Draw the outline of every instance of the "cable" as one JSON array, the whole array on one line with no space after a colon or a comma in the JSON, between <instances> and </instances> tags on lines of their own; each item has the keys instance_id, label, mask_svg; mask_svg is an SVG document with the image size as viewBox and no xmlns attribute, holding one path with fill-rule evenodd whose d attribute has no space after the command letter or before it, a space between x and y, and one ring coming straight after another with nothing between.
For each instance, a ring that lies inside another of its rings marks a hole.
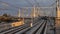
<instances>
[{"instance_id":1,"label":"cable","mask_svg":"<svg viewBox=\"0 0 60 34\"><path fill-rule=\"evenodd\" d=\"M4 3L8 5L9 6L16 8L20 8L21 7L17 7L6 2L4 2L0 1L0 3ZM33 6L33 4L29 2L31 1L27 0L26 0L27 2L28 3ZM38 2L35 0L36 4L36 5L40 6ZM54 4L56 1L55 2L50 5L50 6L54 5Z\"/></svg>"},{"instance_id":2,"label":"cable","mask_svg":"<svg viewBox=\"0 0 60 34\"><path fill-rule=\"evenodd\" d=\"M35 0L36 6L38 6L40 4Z\"/></svg>"},{"instance_id":3,"label":"cable","mask_svg":"<svg viewBox=\"0 0 60 34\"><path fill-rule=\"evenodd\" d=\"M51 6L53 6L56 2L56 1L50 5Z\"/></svg>"},{"instance_id":4,"label":"cable","mask_svg":"<svg viewBox=\"0 0 60 34\"><path fill-rule=\"evenodd\" d=\"M8 5L9 6L16 8L20 8L21 7L17 7L6 2L4 2L0 1L0 3L4 3Z\"/></svg>"},{"instance_id":5,"label":"cable","mask_svg":"<svg viewBox=\"0 0 60 34\"><path fill-rule=\"evenodd\" d=\"M33 6L33 4L29 2L31 1L27 0L26 1L26 2Z\"/></svg>"}]
</instances>

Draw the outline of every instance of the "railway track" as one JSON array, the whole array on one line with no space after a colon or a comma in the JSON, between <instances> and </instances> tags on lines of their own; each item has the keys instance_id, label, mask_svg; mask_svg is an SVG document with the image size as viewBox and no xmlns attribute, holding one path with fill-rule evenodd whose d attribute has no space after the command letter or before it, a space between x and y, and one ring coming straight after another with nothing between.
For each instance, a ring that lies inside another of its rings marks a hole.
<instances>
[{"instance_id":1,"label":"railway track","mask_svg":"<svg viewBox=\"0 0 60 34\"><path fill-rule=\"evenodd\" d=\"M40 24L41 21L33 25L33 27L29 27L21 31L14 33L15 34L26 34L24 33L30 30L39 24ZM42 24L42 23L41 22L41 24Z\"/></svg>"},{"instance_id":2,"label":"railway track","mask_svg":"<svg viewBox=\"0 0 60 34\"><path fill-rule=\"evenodd\" d=\"M46 23L47 22L43 21L40 23L40 22L35 26L29 29L29 28L26 29L19 32L13 33L16 34L40 34L40 33L43 34L42 32L45 31ZM44 22L45 22L45 23L44 24ZM39 33L38 32L39 30Z\"/></svg>"},{"instance_id":3,"label":"railway track","mask_svg":"<svg viewBox=\"0 0 60 34\"><path fill-rule=\"evenodd\" d=\"M46 34L47 32L47 21L51 23L50 25L54 25L54 20L49 20L51 21L45 20L39 19L41 20L36 20L33 22L33 26L31 27L30 28L30 23L25 23L24 25L16 27L10 28L6 30L0 31L0 34Z\"/></svg>"},{"instance_id":4,"label":"railway track","mask_svg":"<svg viewBox=\"0 0 60 34\"><path fill-rule=\"evenodd\" d=\"M24 24L24 25L16 27L11 28L6 30L2 30L0 33L4 32L2 33L8 32L19 29L20 28L25 27L27 25L28 28L29 23L28 25L26 24Z\"/></svg>"},{"instance_id":5,"label":"railway track","mask_svg":"<svg viewBox=\"0 0 60 34\"><path fill-rule=\"evenodd\" d=\"M24 25L20 27L13 28L6 30L0 32L1 34L4 34L5 33L13 32L13 31L16 32L16 31L19 31L31 26L29 24L27 25L27 24ZM33 25L35 25L33 24ZM36 23L37 24L37 23ZM29 26L28 25L29 25Z\"/></svg>"},{"instance_id":6,"label":"railway track","mask_svg":"<svg viewBox=\"0 0 60 34\"><path fill-rule=\"evenodd\" d=\"M53 23L53 20L50 21L46 20L36 20L33 22L33 26L31 27L30 28L30 23L25 23L24 25L12 28L5 30L1 31L0 34L47 34L47 31L48 27L46 27L50 24L47 23L50 23L52 21Z\"/></svg>"},{"instance_id":7,"label":"railway track","mask_svg":"<svg viewBox=\"0 0 60 34\"><path fill-rule=\"evenodd\" d=\"M46 23L47 22L43 20L41 21L40 21L34 24L33 27L30 27L26 25L13 29L7 30L9 31L1 32L1 34L38 34L43 33L41 32L45 31ZM39 31L40 33L38 33Z\"/></svg>"}]
</instances>

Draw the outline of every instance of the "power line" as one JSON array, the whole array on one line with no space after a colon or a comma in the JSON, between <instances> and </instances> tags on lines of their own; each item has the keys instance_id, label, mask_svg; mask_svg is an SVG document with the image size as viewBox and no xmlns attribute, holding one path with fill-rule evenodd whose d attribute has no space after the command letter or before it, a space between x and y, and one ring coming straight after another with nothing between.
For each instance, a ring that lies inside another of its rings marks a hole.
<instances>
[{"instance_id":1,"label":"power line","mask_svg":"<svg viewBox=\"0 0 60 34\"><path fill-rule=\"evenodd\" d=\"M0 1L0 3L4 3L8 5L9 6L16 8L20 8L22 7L18 7L10 4L9 3ZM26 0L26 2L33 6L33 2L32 4L29 0ZM35 0L36 4L36 5L41 6L38 4L40 3ZM54 4L56 1L55 2L50 5L50 6L54 5Z\"/></svg>"},{"instance_id":2,"label":"power line","mask_svg":"<svg viewBox=\"0 0 60 34\"><path fill-rule=\"evenodd\" d=\"M36 5L39 6L39 2L38 2L35 0Z\"/></svg>"},{"instance_id":3,"label":"power line","mask_svg":"<svg viewBox=\"0 0 60 34\"><path fill-rule=\"evenodd\" d=\"M17 7L6 2L4 2L0 1L0 3L4 3L9 6L12 7L16 8L20 8L21 7Z\"/></svg>"},{"instance_id":4,"label":"power line","mask_svg":"<svg viewBox=\"0 0 60 34\"><path fill-rule=\"evenodd\" d=\"M26 0L26 2L33 6L33 4L28 0Z\"/></svg>"},{"instance_id":5,"label":"power line","mask_svg":"<svg viewBox=\"0 0 60 34\"><path fill-rule=\"evenodd\" d=\"M56 2L57 1L53 2L50 6L53 6Z\"/></svg>"}]
</instances>

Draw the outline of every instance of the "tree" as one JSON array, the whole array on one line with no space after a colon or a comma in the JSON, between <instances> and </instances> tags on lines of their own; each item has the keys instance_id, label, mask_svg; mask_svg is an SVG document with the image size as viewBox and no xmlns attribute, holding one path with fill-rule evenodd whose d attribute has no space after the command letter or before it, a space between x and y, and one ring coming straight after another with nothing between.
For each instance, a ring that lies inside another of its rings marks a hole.
<instances>
[{"instance_id":1,"label":"tree","mask_svg":"<svg viewBox=\"0 0 60 34\"><path fill-rule=\"evenodd\" d=\"M3 15L3 16L8 17L7 13L6 13L4 14Z\"/></svg>"}]
</instances>

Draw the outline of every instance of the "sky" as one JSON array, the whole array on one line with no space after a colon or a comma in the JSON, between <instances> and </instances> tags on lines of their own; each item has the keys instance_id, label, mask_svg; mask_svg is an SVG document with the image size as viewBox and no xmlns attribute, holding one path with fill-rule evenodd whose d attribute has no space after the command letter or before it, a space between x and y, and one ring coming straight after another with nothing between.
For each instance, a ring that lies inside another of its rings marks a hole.
<instances>
[{"instance_id":1,"label":"sky","mask_svg":"<svg viewBox=\"0 0 60 34\"><path fill-rule=\"evenodd\" d=\"M17 16L18 13L18 8L21 8L21 7L33 7L35 5L35 6L39 6L39 7L50 7L50 6L56 6L56 3L55 4L56 0L0 0L0 16L1 14L7 13L7 14L10 14L14 16ZM49 12L49 16L51 16L52 15L51 13L52 13L52 11L53 11L53 16L55 16L56 13L55 12L57 11L55 11L55 8L52 8L52 9L51 8L48 9L48 8L43 8L43 9L42 8L40 9L40 15L44 15L43 13L45 12L47 16ZM26 12L26 14L29 14L29 16L31 11ZM6 10L1 10L1 7L2 9L6 9ZM7 10L7 9L9 9ZM38 4L39 4L39 5ZM53 9L53 10L52 9ZM48 12L48 13L47 12Z\"/></svg>"}]
</instances>

